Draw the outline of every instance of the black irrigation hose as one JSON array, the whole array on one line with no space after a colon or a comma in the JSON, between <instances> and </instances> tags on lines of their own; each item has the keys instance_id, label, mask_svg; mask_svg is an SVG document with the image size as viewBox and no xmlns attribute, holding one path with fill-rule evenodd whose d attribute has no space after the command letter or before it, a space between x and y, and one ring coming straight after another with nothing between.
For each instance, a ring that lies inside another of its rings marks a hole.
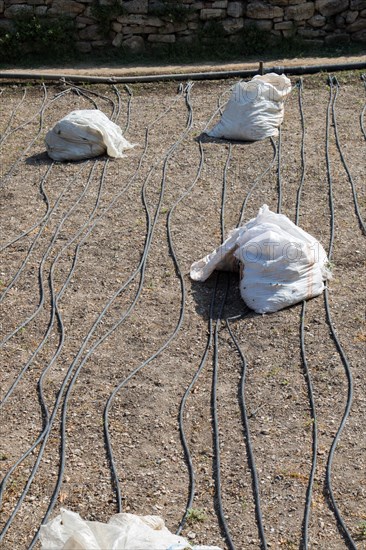
<instances>
[{"instance_id":1,"label":"black irrigation hose","mask_svg":"<svg viewBox=\"0 0 366 550\"><path fill-rule=\"evenodd\" d=\"M71 214L75 207L81 200L86 193L91 181L92 176L98 160L94 160L93 167L88 179L87 184L76 203L72 207L63 219L55 234L55 239L51 241L50 246L41 262L39 274L40 284L40 301L34 313L14 331L0 343L0 348L20 330L29 324L43 307L44 300L42 270L44 261L46 260L54 242L64 222ZM7 287L0 298L0 304L6 294L15 283L24 269L26 264L35 245L42 233L49 218L58 205L65 192L70 188L71 182L63 191L59 197L49 215L45 215L46 220L41 227L29 250L27 255L20 268ZM94 91L92 94L112 103L113 109L111 119L118 118L121 106L120 94L115 86L113 87L118 99L118 105L111 99ZM72 88L69 91L74 91L80 95L84 95L89 99L91 98L84 93L84 89ZM17 238L6 246L20 239L30 232L31 228L17 237ZM107 166L110 159L106 158L102 178L103 183ZM130 110L130 100L127 121L129 124ZM64 94L62 91L55 99ZM43 220L43 219L34 226L37 227ZM51 168L53 167L54 163L52 163ZM101 190L98 191L100 195ZM49 169L46 174L48 175ZM82 171L82 166L80 171Z\"/></svg>"},{"instance_id":2,"label":"black irrigation hose","mask_svg":"<svg viewBox=\"0 0 366 550\"><path fill-rule=\"evenodd\" d=\"M185 392L181 401L178 420L181 440L187 464L190 483L188 500L186 505L186 509L177 531L177 535L180 535L186 523L188 512L192 507L195 494L195 475L192 457L189 448L185 432L184 423L184 415L186 403L189 396L207 361L207 358L212 344L214 307L215 303L217 287L217 277L215 283L215 288L212 295L209 313L208 336L203 354L199 366L194 375L191 382ZM202 144L200 142L201 152L201 156L203 153Z\"/></svg>"},{"instance_id":3,"label":"black irrigation hose","mask_svg":"<svg viewBox=\"0 0 366 550\"><path fill-rule=\"evenodd\" d=\"M215 494L215 505L218 515L219 522L226 540L229 550L235 550L235 548L226 519L222 501L221 476L221 458L220 447L219 422L217 404L217 392L219 364L219 343L218 336L221 325L224 309L230 284L230 278L226 273L225 280L224 293L218 311L213 338L213 365L211 398L213 438L214 462ZM232 151L232 146L230 142L227 158L224 168L223 176L220 219L221 239L221 244L225 241L225 208L228 166L229 167ZM220 277L219 273L216 277L216 285Z\"/></svg>"},{"instance_id":4,"label":"black irrigation hose","mask_svg":"<svg viewBox=\"0 0 366 550\"><path fill-rule=\"evenodd\" d=\"M51 207L49 202L48 197L44 190L43 186L49 174L50 168L47 168L45 175L41 178L40 185L40 193L42 196L42 198L46 205L46 211L43 217L26 230L1 247L0 252L1 253L6 249L14 244L26 236L40 226L47 220L51 210ZM52 168L54 163L52 162L51 167Z\"/></svg>"},{"instance_id":5,"label":"black irrigation hose","mask_svg":"<svg viewBox=\"0 0 366 550\"><path fill-rule=\"evenodd\" d=\"M312 423L312 455L311 468L307 487L304 512L302 527L302 537L300 547L303 550L308 550L309 538L309 525L313 488L317 464L318 434L318 426L314 395L313 383L307 361L305 342L305 328L306 302L305 299L302 303L300 318L300 347L302 364L304 377L306 382ZM305 144L305 137L306 133L302 94L303 92L303 83L302 78L297 82L298 92L298 99L302 131L301 154L301 178L297 193L296 204L295 222L298 226L300 212L301 198L305 179L306 167Z\"/></svg>"},{"instance_id":6,"label":"black irrigation hose","mask_svg":"<svg viewBox=\"0 0 366 550\"><path fill-rule=\"evenodd\" d=\"M186 523L188 513L192 506L195 494L195 475L192 457L189 448L185 432L184 423L184 415L186 403L189 396L206 363L209 351L212 345L213 335L212 325L217 288L217 279L216 277L215 288L212 294L211 303L209 313L209 319L208 336L205 348L199 365L194 375L181 400L178 417L178 422L181 440L182 445L188 470L189 480L189 492L185 512L176 532L177 535L180 535ZM189 193L200 177L204 163L204 151L201 139L199 141L200 161L196 177L192 185L188 190L185 195L180 198L178 203ZM221 98L226 92L219 96L217 108L206 124L201 135L205 133L206 130L218 112L221 112ZM231 143L230 145L228 159L225 166L224 173L225 180L231 154ZM221 211L221 227L224 223L223 216ZM179 205L176 203L173 208Z\"/></svg>"},{"instance_id":7,"label":"black irrigation hose","mask_svg":"<svg viewBox=\"0 0 366 550\"><path fill-rule=\"evenodd\" d=\"M215 341L213 385L212 400L214 431L214 437L216 468L216 489L217 507L219 515L219 520L230 548L234 548L222 507L220 472L220 458L218 436L218 422L215 397L216 393L218 358L218 335L221 313L216 322L215 332L213 333L212 321L213 309L216 301L217 287L217 278L212 296L212 300L210 308L209 331L205 350L198 368L182 399L179 414L179 421L182 443L188 465L190 477L190 492L185 514L177 532L179 535L184 527L188 511L193 503L195 484L195 479L192 459L189 450L184 429L184 409L188 398L205 364L212 341ZM252 448L250 442L249 424L245 425L246 439L249 443L248 453L254 487L254 495L256 506L256 515L263 549L267 548L263 526L260 506L259 485ZM259 175L251 187L242 205L238 225L241 224L247 203L252 193L262 179L272 168L277 158L277 146L272 138L271 143L274 150L274 155L270 164L263 173ZM225 232L224 216L226 191L226 178L231 155L231 143L224 171L221 215L220 213L222 239L224 238ZM231 279L227 278L224 298L220 306L221 312L224 307ZM245 370L246 363L241 380L242 395L244 395ZM246 416L245 402L244 398L242 410ZM205 127L209 125L216 113L210 119ZM228 326L231 336L233 331ZM243 356L239 347L239 353ZM238 345L234 338L234 343Z\"/></svg>"},{"instance_id":8,"label":"black irrigation hose","mask_svg":"<svg viewBox=\"0 0 366 550\"><path fill-rule=\"evenodd\" d=\"M0 181L0 189L4 187L8 182L14 173L16 169L21 161L31 148L36 142L40 135L43 129L43 120L44 112L46 107L47 99L47 90L46 85L42 84L44 95L40 110L32 119L20 127L22 128L28 124L32 120L38 116L40 119L39 124L39 128L35 136L23 150L19 157L13 164L2 179Z\"/></svg>"},{"instance_id":9,"label":"black irrigation hose","mask_svg":"<svg viewBox=\"0 0 366 550\"><path fill-rule=\"evenodd\" d=\"M127 113L127 117L126 124L124 129L123 134L124 135L128 132L130 124L131 116L131 110L133 94L132 91L128 85L125 85L125 89L128 94L128 100Z\"/></svg>"},{"instance_id":10,"label":"black irrigation hose","mask_svg":"<svg viewBox=\"0 0 366 550\"><path fill-rule=\"evenodd\" d=\"M50 419L50 426L46 437L48 438L49 434L60 404L62 396L74 368L77 362L80 358L88 342L111 305L118 296L131 282L139 271L141 267L143 259L142 259L137 269L129 279L113 296L108 302L100 314L90 330L77 354L69 368L58 395L54 410ZM111 330L96 342L93 347L84 358L82 363L83 365L99 344L100 344L120 325L132 309L132 304L126 314L113 326ZM42 525L47 521L48 517L51 512L58 494L62 480L63 471L62 468L59 472L57 484L52 498L45 516L42 521ZM141 166L143 158L146 153L148 145L148 129L146 135L145 149L140 159L139 165L130 183L134 180ZM151 127L172 108L171 104L152 124ZM117 197L114 198L102 215L112 207L117 199ZM33 546L38 538L38 531L31 544L30 548ZM147 177L146 184L154 168L154 166ZM76 380L75 372L72 383ZM45 440L42 447L42 452L46 442ZM78 369L80 372L81 365ZM122 193L120 192L118 196Z\"/></svg>"},{"instance_id":11,"label":"black irrigation hose","mask_svg":"<svg viewBox=\"0 0 366 550\"><path fill-rule=\"evenodd\" d=\"M118 512L122 512L122 497L116 465L113 453L109 428L109 413L116 395L122 388L126 386L130 379L162 353L169 345L178 333L184 320L185 306L185 289L184 280L174 250L170 227L170 220L168 217L168 224L167 228L170 251L174 262L177 275L180 280L181 290L181 304L179 318L173 331L164 343L158 350L136 368L123 380L117 385L108 398L104 411L104 431L107 454L110 463L113 486L116 492ZM139 290L134 301L133 308L142 290L147 259L153 236L155 227L158 219L165 190L167 168L170 158L191 130L193 123L193 112L190 100L190 92L192 84L188 83L186 90L186 103L188 110L188 115L186 127L183 133L180 137L170 148L164 159L160 193L156 211L148 239L141 268L141 276ZM146 181L143 188L143 200L148 217L148 207L145 194ZM188 194L189 190L177 202L172 208L170 212L174 212L175 206ZM200 169L194 181L193 186L198 179L200 174Z\"/></svg>"},{"instance_id":12,"label":"black irrigation hose","mask_svg":"<svg viewBox=\"0 0 366 550\"><path fill-rule=\"evenodd\" d=\"M4 397L0 402L0 408L3 406L13 392L19 382L45 344L51 332L53 326L55 311L53 307L54 301L52 275L58 260L75 238L74 237L62 248L53 261L50 269L51 303L51 317L45 334L43 338L7 392ZM50 244L40 264L39 279L42 284L41 287L41 300L35 314L32 315L30 320L33 320L40 309L39 306L43 306L44 301L43 282L43 270L44 264L49 254L62 226L64 221L69 218L73 211L88 191L95 169L95 163L93 163L88 176L87 182L77 200L71 207L61 221L54 234ZM11 334L14 335L31 321L27 320ZM104 179L104 171L103 173L98 194L97 201L99 203L100 194ZM74 180L65 188L65 192L74 181ZM65 284L61 290L65 291ZM83 226L80 232L82 231L84 227ZM8 341L9 338L4 341Z\"/></svg>"},{"instance_id":13,"label":"black irrigation hose","mask_svg":"<svg viewBox=\"0 0 366 550\"><path fill-rule=\"evenodd\" d=\"M245 389L247 366L247 361L238 341L231 328L230 321L235 318L227 318L226 323L229 333L236 348L242 363L242 371L240 380L239 395L239 402L243 424L248 462L252 478L252 486L255 508L255 512L258 529L258 533L260 540L261 550L267 550L267 544L261 508L260 493L260 485L254 456L254 452L251 438L249 421L246 404L245 393ZM247 204L253 192L259 183L264 177L273 167L277 160L277 174L279 174L280 166L278 162L280 150L280 141L277 146L272 137L270 140L274 151L272 160L268 166L257 178L249 190L243 202L240 213L237 228L242 224ZM242 314L245 318L245 313Z\"/></svg>"},{"instance_id":14,"label":"black irrigation hose","mask_svg":"<svg viewBox=\"0 0 366 550\"><path fill-rule=\"evenodd\" d=\"M227 274L225 283L224 292L217 315L213 341L213 350L214 354L213 359L212 397L211 401L212 413L213 436L214 458L215 495L216 505L219 521L225 537L229 550L236 550L226 520L222 502L221 477L221 463L220 450L219 423L217 407L217 393L219 362L218 363L219 348L218 335L221 324L224 308L228 293L230 280ZM216 278L219 279L219 273Z\"/></svg>"},{"instance_id":15,"label":"black irrigation hose","mask_svg":"<svg viewBox=\"0 0 366 550\"><path fill-rule=\"evenodd\" d=\"M38 271L39 287L39 293L40 293L38 305L32 314L9 334L0 342L0 349L13 337L29 324L38 314L42 309L44 304L45 298L43 279L43 270L45 264L62 227L72 212L71 208L62 218L54 232L51 240L40 262ZM68 185L63 189L50 212L50 216L56 211L64 195L74 182L84 167L83 165L78 173ZM12 286L23 270L30 256L34 244L34 241L27 254L25 260L12 281L4 292L6 293L8 289ZM42 226L39 233L36 237L35 242L46 227L46 221ZM79 198L81 200L83 193L83 191Z\"/></svg>"},{"instance_id":16,"label":"black irrigation hose","mask_svg":"<svg viewBox=\"0 0 366 550\"><path fill-rule=\"evenodd\" d=\"M328 104L326 118L326 134L325 138L326 140L325 149L326 163L329 192L328 196L330 213L330 236L328 250L328 258L332 257L334 234L334 211L333 188L333 183L330 164L329 149L330 120L331 118L331 109L333 101L333 85L332 80L329 76L328 80L330 87L329 99Z\"/></svg>"},{"instance_id":17,"label":"black irrigation hose","mask_svg":"<svg viewBox=\"0 0 366 550\"><path fill-rule=\"evenodd\" d=\"M314 395L313 385L307 361L305 343L305 329L306 302L305 299L302 303L300 318L300 334L301 356L304 375L307 385L307 389L310 407L310 411L312 423L312 458L311 469L307 488L303 520L302 525L302 531L301 550L308 550L309 536L309 524L311 508L313 489L314 482L317 464L318 434L318 426Z\"/></svg>"},{"instance_id":18,"label":"black irrigation hose","mask_svg":"<svg viewBox=\"0 0 366 550\"><path fill-rule=\"evenodd\" d=\"M353 381L351 368L345 353L338 338L332 321L329 304L328 291L327 285L324 292L324 299L327 321L330 331L343 365L347 379L348 385L347 398L346 405L342 419L336 434L333 440L328 457L326 473L326 483L327 495L332 509L338 522L339 529L347 544L351 550L357 550L356 545L342 517L335 499L332 484L332 469L334 454L340 437L349 416L352 405L353 397Z\"/></svg>"},{"instance_id":19,"label":"black irrigation hose","mask_svg":"<svg viewBox=\"0 0 366 550\"><path fill-rule=\"evenodd\" d=\"M360 114L360 124L361 130L366 141L366 129L364 123L364 119L366 111L366 102ZM362 80L364 84L365 92L366 90L366 74L362 74L361 77Z\"/></svg>"},{"instance_id":20,"label":"black irrigation hose","mask_svg":"<svg viewBox=\"0 0 366 550\"><path fill-rule=\"evenodd\" d=\"M22 238L30 232L40 226L40 228L37 234L33 240L21 265L16 273L6 287L0 296L0 304L1 304L10 290L14 285L24 269L31 255L33 250L46 227L46 223L56 206L57 200L55 206L51 209L50 203L46 192L44 186L55 163L51 163L46 172L42 177L40 183L40 191L47 207L46 212L40 223L36 223L31 229L23 233L2 248L0 252L2 252L7 248ZM0 350L1 348L3 344L0 344Z\"/></svg>"},{"instance_id":21,"label":"black irrigation hose","mask_svg":"<svg viewBox=\"0 0 366 550\"><path fill-rule=\"evenodd\" d=\"M282 134L282 129L280 125L279 129L278 140L277 149L278 147L278 155L277 176L277 180L278 190L277 188L278 196L277 209L277 213L281 214L282 202L282 186L281 165L281 156Z\"/></svg>"},{"instance_id":22,"label":"black irrigation hose","mask_svg":"<svg viewBox=\"0 0 366 550\"><path fill-rule=\"evenodd\" d=\"M266 169L257 177L252 186L248 192L244 201L242 205L239 217L238 226L240 226L243 222L245 210L248 202L253 192L264 177L267 173L271 171L276 162L278 158L278 148L273 138L269 138L273 149L273 156L272 160Z\"/></svg>"},{"instance_id":23,"label":"black irrigation hose","mask_svg":"<svg viewBox=\"0 0 366 550\"><path fill-rule=\"evenodd\" d=\"M7 124L2 134L0 134L0 145L5 141L7 137L17 129L11 130L10 129L11 125L14 118L18 110L24 101L26 97L27 93L27 88L24 88L23 94L22 97L18 103L14 108L10 116Z\"/></svg>"},{"instance_id":24,"label":"black irrigation hose","mask_svg":"<svg viewBox=\"0 0 366 550\"><path fill-rule=\"evenodd\" d=\"M32 451L44 438L42 446L31 474L21 496L2 533L0 539L1 541L11 523L26 495L33 480L43 454L43 450L47 441L51 426L49 414L44 398L43 389L43 380L47 372L55 362L62 349L64 341L64 331L61 314L58 309L58 300L66 289L76 265L75 257L69 274L60 292L55 296L53 285L53 272L56 264L59 258L63 253L76 239L82 232L86 226L92 219L96 211L99 204L108 162L108 158L104 166L96 202L91 214L89 218L78 232L62 249L56 257L51 266L49 279L50 285L52 307L51 318L48 330L43 340L21 373L22 376L30 364L47 339L52 328L56 314L61 334L58 347L54 355L48 365L43 371L38 383L38 389L44 421L44 429L33 444L12 467L7 473L1 484L0 491L0 499L1 499L7 480L16 468ZM116 93L118 98L118 105L116 117L118 118L121 104L119 91L114 87ZM95 161L90 173L92 174L97 161ZM90 176L88 182L84 189L86 191L90 181ZM16 384L13 384L11 390L12 392ZM130 109L127 116L130 117ZM57 406L53 412L57 411ZM20 380L19 376L16 383ZM76 206L75 202L72 208Z\"/></svg>"},{"instance_id":25,"label":"black irrigation hose","mask_svg":"<svg viewBox=\"0 0 366 550\"><path fill-rule=\"evenodd\" d=\"M333 84L335 87L335 91L334 100L332 106L333 123L336 142L337 147L341 158L342 163L347 174L352 190L355 211L358 219L361 230L365 236L366 234L366 227L365 223L362 218L360 211L357 197L357 193L354 181L351 174L349 167L344 156L342 148L340 142L338 132L338 128L336 116L336 103L340 86L338 81L336 77L333 77Z\"/></svg>"},{"instance_id":26,"label":"black irrigation hose","mask_svg":"<svg viewBox=\"0 0 366 550\"><path fill-rule=\"evenodd\" d=\"M230 335L234 343L242 363L242 372L240 381L239 396L240 407L244 429L246 448L248 458L248 462L252 478L252 487L255 505L255 511L259 537L260 538L261 550L267 550L267 545L261 509L260 496L260 485L255 462L254 454L251 437L249 421L246 404L245 391L247 364L246 358L242 350L236 337L231 328L230 319L226 319L226 324Z\"/></svg>"},{"instance_id":27,"label":"black irrigation hose","mask_svg":"<svg viewBox=\"0 0 366 550\"><path fill-rule=\"evenodd\" d=\"M332 443L329 453L327 463L325 484L329 503L338 523L338 528L348 547L352 550L357 550L356 545L341 515L335 499L332 484L332 469L334 454L340 437L342 433L351 410L353 398L353 382L351 368L345 353L338 338L332 321L329 304L328 288L326 284L324 292L324 299L327 323L329 327L331 335L342 362L345 372L348 384L347 399L345 408L342 419ZM326 150L327 160L327 174L329 186L329 202L331 210L331 234L328 257L331 262L332 256L332 248L334 237L334 218L333 193L330 162L329 157L329 137L330 111L332 103L334 100L333 90L335 83L332 76L328 80L330 87L330 92L327 113Z\"/></svg>"},{"instance_id":28,"label":"black irrigation hose","mask_svg":"<svg viewBox=\"0 0 366 550\"><path fill-rule=\"evenodd\" d=\"M224 168L223 176L222 197L222 205L220 215L221 237L221 242L223 243L225 239L226 234L225 225L225 210L226 194L226 190L227 174L231 159L232 153L232 144L230 141L229 145L227 157Z\"/></svg>"},{"instance_id":29,"label":"black irrigation hose","mask_svg":"<svg viewBox=\"0 0 366 550\"><path fill-rule=\"evenodd\" d=\"M247 78L252 77L258 74L258 69L249 69L250 70L215 71L192 73L148 75L136 76L114 77L106 77L83 75L72 75L32 73L10 73L4 72L0 73L0 78L9 82L13 82L21 79L32 80L43 80L65 81L65 79L73 82L119 84L147 83L152 82L167 81L208 80L213 80L231 78ZM291 75L315 74L321 72L330 72L366 69L366 63L361 61L353 63L343 63L305 66L279 66L267 67L263 70L265 74L273 72L277 74L281 74L285 73Z\"/></svg>"},{"instance_id":30,"label":"black irrigation hose","mask_svg":"<svg viewBox=\"0 0 366 550\"><path fill-rule=\"evenodd\" d=\"M192 458L189 449L185 434L184 425L184 411L187 400L195 384L205 365L208 353L213 341L213 328L212 324L213 314L213 309L216 301L217 287L217 277L213 291L209 317L209 331L206 346L199 366L182 399L179 414L179 422L182 444L188 466L190 479L190 491L186 511L179 527L177 533L180 534L185 524L188 511L192 506L194 498L195 484L195 478ZM250 441L249 423L245 426L246 440L249 444L248 454L249 458L249 462L252 473L254 497L256 505L256 515L263 549L267 549L261 514L258 477L255 466L254 456ZM273 158L267 168L256 179L250 189L242 205L239 218L238 227L242 222L246 206L253 192L259 183L263 178L273 167L277 158L277 147L273 139L271 139L271 144L274 150ZM245 363L241 380L242 390L241 392L243 396L244 387L246 363ZM223 214L221 210L221 232L223 237L225 232ZM220 110L220 101L219 107L209 120L205 128L207 128L213 119ZM222 513L226 529L225 536L233 544L227 528L225 519ZM224 202L226 193L225 186L223 186L222 203L222 208L225 208ZM224 183L226 178L228 166L228 161L227 159L224 171ZM241 408L246 416L245 400L242 401ZM228 279L227 286L231 283ZM238 352L243 356L241 350ZM231 149L229 153L231 156Z\"/></svg>"},{"instance_id":31,"label":"black irrigation hose","mask_svg":"<svg viewBox=\"0 0 366 550\"><path fill-rule=\"evenodd\" d=\"M300 114L302 131L301 156L301 165L302 167L301 178L297 193L296 202L295 224L298 225L299 223L300 208L301 202L302 193L305 179L306 168L305 145L305 123L303 107L302 99L303 85L303 80L304 79L300 78L297 84L298 92L298 98Z\"/></svg>"},{"instance_id":32,"label":"black irrigation hose","mask_svg":"<svg viewBox=\"0 0 366 550\"><path fill-rule=\"evenodd\" d=\"M95 90L86 89L80 86L74 84L67 79L63 79L62 82L65 85L69 85L72 91L76 93L84 96L91 101L92 101L96 109L98 109L96 102L89 96L93 95L110 103L112 107L111 119L113 118L117 109L117 107L114 100L107 96L98 92L93 91ZM113 87L116 91L116 87L113 83Z\"/></svg>"}]
</instances>

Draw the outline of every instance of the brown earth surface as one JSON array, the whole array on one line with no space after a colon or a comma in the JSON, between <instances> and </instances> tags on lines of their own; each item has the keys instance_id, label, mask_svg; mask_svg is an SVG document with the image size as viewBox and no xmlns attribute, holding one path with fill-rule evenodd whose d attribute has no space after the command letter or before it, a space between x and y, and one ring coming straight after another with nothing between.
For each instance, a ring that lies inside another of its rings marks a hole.
<instances>
[{"instance_id":1,"label":"brown earth surface","mask_svg":"<svg viewBox=\"0 0 366 550\"><path fill-rule=\"evenodd\" d=\"M196 544L215 544L227 549L218 510L220 488L223 512L236 550L260 548L247 443L241 410L240 387L243 365L225 320L237 316L229 324L247 361L245 401L258 480L264 528L269 549L301 548L303 516L312 460L313 424L300 341L301 304L267 316L247 312L239 294L237 274L232 276L221 322L215 323L226 286L226 275L219 276L212 323L208 319L216 278L196 284L189 279L190 265L221 243L221 212L226 233L237 224L243 201L247 198L244 221L253 217L264 202L276 211L278 203L278 167L270 141L231 144L222 140L196 140L229 94L232 81L196 82L189 93L194 118L190 128L185 97L174 84L130 85L131 98L125 87L89 86L82 91L63 86L0 85L1 301L1 439L0 462L2 477L11 472L3 486L1 522L3 550L27 549L55 494L54 518L61 506L79 512L85 519L105 521L118 510L106 446L104 410L113 391L119 387L109 411L108 424L124 512L162 515L169 529L175 532L186 510L190 480L179 428L180 405L209 345L207 359L187 398L182 416L195 476L195 489L190 518L182 533ZM332 324L351 367L354 386L352 409L334 455L331 483L341 515L358 548L366 549L365 418L365 248L349 179L342 164L331 123L329 142L329 164L334 197L333 279L329 282L329 302ZM309 548L328 550L347 549L327 496L325 476L329 451L346 407L348 384L344 362L330 331L323 295L307 302L304 323L304 348L314 391L318 438L317 461L309 522ZM329 248L331 225L325 143L329 89L325 75L304 77L305 175L298 224ZM117 161L103 157L81 162L52 163L45 152L44 135L68 111L96 107L115 119L136 146ZM341 74L336 110L339 139L355 185L361 216L366 217L365 144L359 117L365 103L365 90L358 73ZM302 171L301 152L302 127L296 87L286 104L281 147L282 212L294 221ZM221 480L213 435L212 404L217 403ZM43 440L46 444L38 467L36 461ZM15 516L11 516L25 489L26 494ZM27 481L35 465L36 473L28 489ZM223 183L226 187L224 211L222 207ZM218 382L216 394L213 385L215 372ZM69 375L74 376L68 395Z\"/></svg>"}]
</instances>

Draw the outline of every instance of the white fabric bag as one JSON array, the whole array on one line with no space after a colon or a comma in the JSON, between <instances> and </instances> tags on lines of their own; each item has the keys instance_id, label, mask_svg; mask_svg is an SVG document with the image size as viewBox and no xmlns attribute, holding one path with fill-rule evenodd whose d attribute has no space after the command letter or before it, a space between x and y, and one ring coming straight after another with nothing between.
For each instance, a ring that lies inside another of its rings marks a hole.
<instances>
[{"instance_id":1,"label":"white fabric bag","mask_svg":"<svg viewBox=\"0 0 366 550\"><path fill-rule=\"evenodd\" d=\"M184 537L172 534L165 526L164 521L160 516L139 516L126 513L122 513L112 516L107 524L95 521L85 521L76 513L61 508L61 514L40 528L41 549L46 550L182 550L222 550L218 547L206 546L191 546Z\"/></svg>"},{"instance_id":2,"label":"white fabric bag","mask_svg":"<svg viewBox=\"0 0 366 550\"><path fill-rule=\"evenodd\" d=\"M324 289L324 281L331 278L331 274L327 266L328 260L325 250L317 240L297 226L285 216L270 211L267 205L262 205L257 216L245 225L232 231L226 241L212 253L191 265L190 275L193 280L205 281L215 269L230 270L236 269L235 258L243 268L240 284L240 292L243 299L250 308L259 313L274 312L299 302L320 295Z\"/></svg>"},{"instance_id":3,"label":"white fabric bag","mask_svg":"<svg viewBox=\"0 0 366 550\"><path fill-rule=\"evenodd\" d=\"M284 101L291 92L291 81L284 75L278 75L273 72L262 76L256 75L250 82L239 82L234 87L232 93L221 118L214 128L207 133L211 137L250 141L260 140L278 135L278 128L284 120Z\"/></svg>"},{"instance_id":4,"label":"white fabric bag","mask_svg":"<svg viewBox=\"0 0 366 550\"><path fill-rule=\"evenodd\" d=\"M123 150L133 147L123 136L121 128L110 120L102 111L96 109L92 110L77 110L70 113L58 122L56 124L53 129L48 132L45 139L48 154L52 159L57 161L70 160L78 160L90 158L106 153L111 157L118 158L124 157Z\"/></svg>"}]
</instances>

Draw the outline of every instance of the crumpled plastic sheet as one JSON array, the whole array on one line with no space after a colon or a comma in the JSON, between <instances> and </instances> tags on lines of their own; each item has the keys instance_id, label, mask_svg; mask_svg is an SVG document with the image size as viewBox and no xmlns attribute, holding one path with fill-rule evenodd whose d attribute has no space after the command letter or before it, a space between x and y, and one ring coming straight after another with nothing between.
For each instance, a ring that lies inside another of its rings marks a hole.
<instances>
[{"instance_id":1,"label":"crumpled plastic sheet","mask_svg":"<svg viewBox=\"0 0 366 550\"><path fill-rule=\"evenodd\" d=\"M222 550L216 546L193 546L183 537L171 533L166 527L163 519L158 516L139 516L127 513L122 513L112 516L108 523L93 521L85 521L77 513L61 508L61 514L42 527L40 531L41 550Z\"/></svg>"}]
</instances>

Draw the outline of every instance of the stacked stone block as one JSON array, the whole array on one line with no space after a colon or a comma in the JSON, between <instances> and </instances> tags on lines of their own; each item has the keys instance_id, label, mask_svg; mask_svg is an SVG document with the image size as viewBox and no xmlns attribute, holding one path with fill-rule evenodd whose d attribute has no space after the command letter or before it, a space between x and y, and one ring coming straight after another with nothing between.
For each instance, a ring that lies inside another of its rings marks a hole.
<instances>
[{"instance_id":1,"label":"stacked stone block","mask_svg":"<svg viewBox=\"0 0 366 550\"><path fill-rule=\"evenodd\" d=\"M366 0L208 0L204 1L182 0L169 4L170 0L0 0L0 31L11 29L15 17L26 15L54 17L65 15L75 20L77 46L81 51L88 52L98 47L110 45L117 48L122 46L135 53L166 44L193 42L199 32L213 22L220 25L224 34L232 41L239 33L245 33L248 27L254 27L278 37L299 36L303 39L334 45L351 41L366 42ZM103 6L112 6L116 1L120 2L123 14L111 17L109 32L103 33L92 6L97 2ZM185 9L183 17L169 16L169 6L179 5Z\"/></svg>"}]
</instances>

